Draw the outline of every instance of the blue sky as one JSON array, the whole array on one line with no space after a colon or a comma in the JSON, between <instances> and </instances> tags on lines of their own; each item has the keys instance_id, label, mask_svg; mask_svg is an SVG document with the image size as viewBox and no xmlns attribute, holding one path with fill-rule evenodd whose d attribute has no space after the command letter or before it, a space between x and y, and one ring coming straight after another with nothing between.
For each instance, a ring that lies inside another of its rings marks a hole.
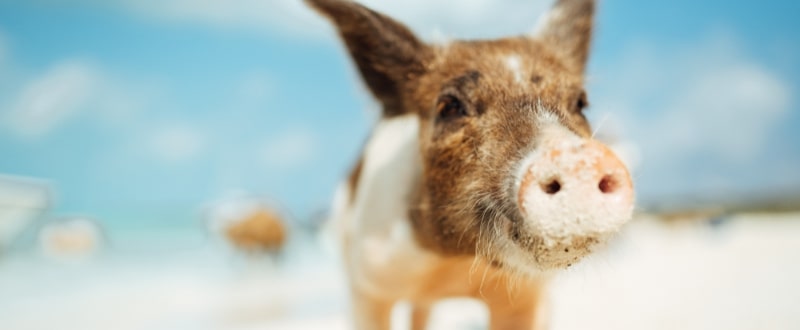
<instances>
[{"instance_id":1,"label":"blue sky","mask_svg":"<svg viewBox=\"0 0 800 330\"><path fill-rule=\"evenodd\" d=\"M297 1L282 0L202 1L39 1L0 1L0 173L49 180L57 193L56 212L89 215L115 222L188 221L207 202L238 190L279 200L301 219L326 206L333 189L355 157L375 117L375 103L369 98L329 25ZM589 71L590 114L601 135L612 135L635 144L629 148L641 202L651 204L676 197L800 191L800 118L797 95L800 72L800 23L796 18L800 5L794 1L609 1L602 1ZM368 0L364 2L405 22L427 40L439 36L485 38L530 31L549 2L535 0L403 1Z\"/></svg>"}]
</instances>

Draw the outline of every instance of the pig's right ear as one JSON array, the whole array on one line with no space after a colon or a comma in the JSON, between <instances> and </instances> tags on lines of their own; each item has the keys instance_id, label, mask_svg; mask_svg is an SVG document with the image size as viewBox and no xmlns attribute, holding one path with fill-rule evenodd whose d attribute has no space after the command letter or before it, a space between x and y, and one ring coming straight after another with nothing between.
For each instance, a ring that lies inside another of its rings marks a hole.
<instances>
[{"instance_id":1,"label":"pig's right ear","mask_svg":"<svg viewBox=\"0 0 800 330\"><path fill-rule=\"evenodd\" d=\"M426 63L432 52L424 43L420 42L408 28L392 19L352 1L342 0L306 0L307 3L331 19L338 29L364 80L372 92L381 101L386 116L398 115L409 111L404 103L403 91L406 81L424 72Z\"/></svg>"}]
</instances>

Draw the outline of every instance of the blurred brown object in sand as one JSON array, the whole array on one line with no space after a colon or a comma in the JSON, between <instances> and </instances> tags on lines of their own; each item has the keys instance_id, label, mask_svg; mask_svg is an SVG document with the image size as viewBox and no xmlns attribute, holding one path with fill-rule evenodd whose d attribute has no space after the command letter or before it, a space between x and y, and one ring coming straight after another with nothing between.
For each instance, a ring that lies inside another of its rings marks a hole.
<instances>
[{"instance_id":1,"label":"blurred brown object in sand","mask_svg":"<svg viewBox=\"0 0 800 330\"><path fill-rule=\"evenodd\" d=\"M282 249L286 241L287 231L284 223L280 216L263 208L259 208L241 219L230 224L225 230L225 234L228 240L235 246L240 249L250 252L262 252L277 253Z\"/></svg>"}]
</instances>

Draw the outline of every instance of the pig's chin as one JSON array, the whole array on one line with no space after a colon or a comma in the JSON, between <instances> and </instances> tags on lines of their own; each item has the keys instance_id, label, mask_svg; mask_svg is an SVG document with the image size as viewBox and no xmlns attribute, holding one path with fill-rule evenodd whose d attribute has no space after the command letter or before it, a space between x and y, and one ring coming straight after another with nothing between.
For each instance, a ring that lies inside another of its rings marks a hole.
<instances>
[{"instance_id":1,"label":"pig's chin","mask_svg":"<svg viewBox=\"0 0 800 330\"><path fill-rule=\"evenodd\" d=\"M584 257L601 248L614 233L599 233L589 236L572 236L556 237L528 231L528 234L516 235L510 233L501 239L502 262L503 266L515 272L535 276L541 275L567 268L581 261Z\"/></svg>"},{"instance_id":2,"label":"pig's chin","mask_svg":"<svg viewBox=\"0 0 800 330\"><path fill-rule=\"evenodd\" d=\"M527 249L532 253L539 268L548 269L562 269L571 266L600 247L607 239L611 235L605 234L597 234L592 236L556 238L550 237L536 240L536 243Z\"/></svg>"}]
</instances>

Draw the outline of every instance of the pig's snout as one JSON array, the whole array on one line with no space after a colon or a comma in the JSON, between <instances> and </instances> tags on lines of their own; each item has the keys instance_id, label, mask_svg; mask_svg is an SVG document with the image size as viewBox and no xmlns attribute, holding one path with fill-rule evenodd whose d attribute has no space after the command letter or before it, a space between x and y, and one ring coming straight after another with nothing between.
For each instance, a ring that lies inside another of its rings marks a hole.
<instances>
[{"instance_id":1,"label":"pig's snout","mask_svg":"<svg viewBox=\"0 0 800 330\"><path fill-rule=\"evenodd\" d=\"M529 247L534 252L536 261L545 268L556 268L568 266L590 252L592 247L605 240L631 218L633 207L633 192L632 183L627 169L611 150L601 143L594 140L581 139L577 138L547 140L540 144L536 152L523 163L522 177L518 190L518 204L525 221L524 226L534 239Z\"/></svg>"}]
</instances>

